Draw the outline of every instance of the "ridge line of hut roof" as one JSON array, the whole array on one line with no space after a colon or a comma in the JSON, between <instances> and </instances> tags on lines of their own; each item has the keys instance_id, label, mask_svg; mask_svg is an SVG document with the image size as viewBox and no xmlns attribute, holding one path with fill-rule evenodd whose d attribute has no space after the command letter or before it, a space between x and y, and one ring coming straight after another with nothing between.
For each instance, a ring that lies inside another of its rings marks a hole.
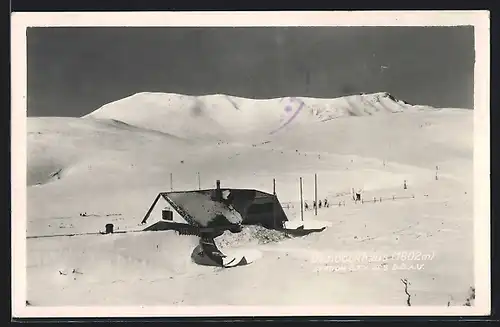
<instances>
[{"instance_id":1,"label":"ridge line of hut roof","mask_svg":"<svg viewBox=\"0 0 500 327\"><path fill-rule=\"evenodd\" d=\"M208 189L194 190L174 191L169 191L159 192L159 194L164 195L172 194L177 193L194 193L208 191L214 191L218 189L216 188L212 188ZM229 190L244 191L253 191L263 193L268 195L272 195L274 194L270 193L256 189L246 188L220 188L221 191Z\"/></svg>"}]
</instances>

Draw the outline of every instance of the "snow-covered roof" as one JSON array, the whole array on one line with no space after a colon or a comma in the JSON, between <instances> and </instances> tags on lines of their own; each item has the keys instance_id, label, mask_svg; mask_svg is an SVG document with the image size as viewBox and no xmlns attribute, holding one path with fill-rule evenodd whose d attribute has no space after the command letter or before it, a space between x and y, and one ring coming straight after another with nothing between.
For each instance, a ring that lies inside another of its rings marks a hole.
<instances>
[{"instance_id":1,"label":"snow-covered roof","mask_svg":"<svg viewBox=\"0 0 500 327\"><path fill-rule=\"evenodd\" d=\"M226 226L242 224L245 217L243 216L247 208L251 206L255 199L269 198L273 202L278 200L274 195L261 191L253 189L244 189L220 188L221 197L217 199L217 189L211 189L187 191L179 191L163 192L158 195L163 197L189 224L201 227L218 226L224 225ZM280 205L277 214L282 221L288 220L282 209ZM144 218L143 222L145 222L156 202L155 202Z\"/></svg>"}]
</instances>

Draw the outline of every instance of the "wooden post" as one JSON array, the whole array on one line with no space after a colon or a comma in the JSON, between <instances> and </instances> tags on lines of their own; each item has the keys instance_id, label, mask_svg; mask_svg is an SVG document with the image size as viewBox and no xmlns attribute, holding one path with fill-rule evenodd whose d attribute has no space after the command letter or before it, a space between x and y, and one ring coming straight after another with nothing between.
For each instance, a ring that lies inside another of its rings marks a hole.
<instances>
[{"instance_id":1,"label":"wooden post","mask_svg":"<svg viewBox=\"0 0 500 327\"><path fill-rule=\"evenodd\" d=\"M301 219L303 222L303 214L304 210L303 205L303 198L302 181L302 177L300 177L300 197L301 213Z\"/></svg>"},{"instance_id":2,"label":"wooden post","mask_svg":"<svg viewBox=\"0 0 500 327\"><path fill-rule=\"evenodd\" d=\"M318 201L317 192L317 174L315 174L315 204L316 202L315 211L315 215L317 216Z\"/></svg>"},{"instance_id":3,"label":"wooden post","mask_svg":"<svg viewBox=\"0 0 500 327\"><path fill-rule=\"evenodd\" d=\"M277 229L276 212L276 200L277 200L276 196L275 179L274 177L273 180L273 194L274 198L273 203L273 221L274 229Z\"/></svg>"},{"instance_id":4,"label":"wooden post","mask_svg":"<svg viewBox=\"0 0 500 327\"><path fill-rule=\"evenodd\" d=\"M174 174L170 173L170 188L172 192L173 190L173 175Z\"/></svg>"},{"instance_id":5,"label":"wooden post","mask_svg":"<svg viewBox=\"0 0 500 327\"><path fill-rule=\"evenodd\" d=\"M201 183L200 174L198 171L197 175L198 179L198 185L200 191L201 189Z\"/></svg>"}]
</instances>

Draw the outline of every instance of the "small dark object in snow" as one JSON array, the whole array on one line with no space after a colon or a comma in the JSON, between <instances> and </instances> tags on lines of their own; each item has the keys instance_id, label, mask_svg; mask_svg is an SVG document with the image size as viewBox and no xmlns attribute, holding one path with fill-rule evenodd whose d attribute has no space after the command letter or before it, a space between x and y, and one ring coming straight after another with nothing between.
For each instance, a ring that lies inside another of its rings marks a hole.
<instances>
[{"instance_id":1,"label":"small dark object in snow","mask_svg":"<svg viewBox=\"0 0 500 327\"><path fill-rule=\"evenodd\" d=\"M112 234L113 232L114 225L109 223L105 225L106 234Z\"/></svg>"}]
</instances>

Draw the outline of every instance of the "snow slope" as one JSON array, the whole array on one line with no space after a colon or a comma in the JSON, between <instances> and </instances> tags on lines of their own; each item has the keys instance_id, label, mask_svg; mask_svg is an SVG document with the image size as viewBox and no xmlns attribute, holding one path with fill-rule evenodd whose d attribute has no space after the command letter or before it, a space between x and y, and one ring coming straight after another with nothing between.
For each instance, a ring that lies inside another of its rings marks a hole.
<instances>
[{"instance_id":1,"label":"snow slope","mask_svg":"<svg viewBox=\"0 0 500 327\"><path fill-rule=\"evenodd\" d=\"M274 132L293 121L295 124L313 121L324 121L347 116L359 116L372 115L378 113L390 113L430 109L430 107L410 105L402 101L397 100L385 92L370 94L348 96L332 99L324 99L297 97L289 97L259 100L236 97L221 94L201 96L190 96L168 93L150 93L144 92L107 104L84 117L116 119L135 126L170 133L181 137L202 139L207 138L226 140L232 140L236 135L260 132L266 134Z\"/></svg>"},{"instance_id":2,"label":"snow slope","mask_svg":"<svg viewBox=\"0 0 500 327\"><path fill-rule=\"evenodd\" d=\"M462 305L473 282L472 203L473 110L443 109L409 105L383 93L328 99L294 98L255 100L219 95L193 97L173 94L141 93L107 105L82 118L28 118L28 300L34 305L174 305L258 304L331 305L406 305L407 298L401 279L408 278L413 305ZM324 232L293 239L271 235L251 227L240 234L225 234L218 240L225 251L250 250L260 254L260 259L247 266L225 271L191 264L189 256L197 241L193 238L169 232L128 233L111 235L38 238L33 236L97 232L111 221L118 231L141 229L140 222L157 194L170 189L170 172L175 190L197 189L197 172L201 172L201 188L211 188L219 178L223 187L255 188L270 192L275 177L277 194L293 224L300 220L299 177L303 177L304 199L311 205L314 188L314 174L318 173L318 194L320 199L328 198L331 207L319 209L316 217L311 209L305 212L303 220L329 226ZM401 258L369 263L370 268L356 270L352 265L337 265L331 262L339 253L356 254L362 253L399 256L404 252L421 253L427 262L411 260L424 266L403 269ZM349 192L354 188L363 188L364 204L354 204ZM405 179L409 189L402 189ZM435 179L437 165L439 179Z\"/></svg>"}]
</instances>

